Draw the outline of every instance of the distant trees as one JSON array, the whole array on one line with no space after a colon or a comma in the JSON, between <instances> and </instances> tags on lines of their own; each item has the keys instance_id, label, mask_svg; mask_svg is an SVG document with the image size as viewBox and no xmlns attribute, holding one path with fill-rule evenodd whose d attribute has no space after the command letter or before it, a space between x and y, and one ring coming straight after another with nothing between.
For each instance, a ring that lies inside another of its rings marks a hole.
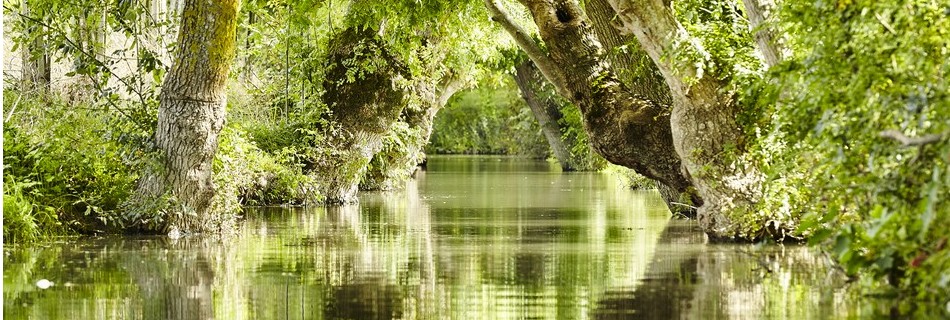
<instances>
[{"instance_id":1,"label":"distant trees","mask_svg":"<svg viewBox=\"0 0 950 320\"><path fill-rule=\"evenodd\" d=\"M45 91L49 89L51 77L51 66L49 44L46 39L47 36L43 30L45 26L29 19L32 15L29 8L38 1L33 1L33 4L29 1L24 0L21 4L20 9L20 18L26 26L23 31L24 35L28 39L21 52L21 58L22 62L21 71L21 90L25 92L36 91Z\"/></svg>"}]
</instances>

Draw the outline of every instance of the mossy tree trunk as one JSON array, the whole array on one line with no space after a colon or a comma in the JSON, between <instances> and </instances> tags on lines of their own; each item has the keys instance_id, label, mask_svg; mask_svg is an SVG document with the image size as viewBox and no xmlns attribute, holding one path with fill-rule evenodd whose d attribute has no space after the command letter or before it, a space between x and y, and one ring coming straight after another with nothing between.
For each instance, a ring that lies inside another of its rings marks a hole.
<instances>
[{"instance_id":1,"label":"mossy tree trunk","mask_svg":"<svg viewBox=\"0 0 950 320\"><path fill-rule=\"evenodd\" d=\"M425 160L424 148L430 140L436 115L447 103L450 98L463 87L464 83L457 74L447 74L436 84L431 81L421 81L416 84L411 92L405 92L406 96L413 94L415 99L407 99L409 103L400 116L399 123L408 132L400 133L392 133L384 143L384 151L377 154L370 163L369 167L360 185L360 190L379 190L384 191L400 189L415 171L417 166Z\"/></svg>"},{"instance_id":2,"label":"mossy tree trunk","mask_svg":"<svg viewBox=\"0 0 950 320\"><path fill-rule=\"evenodd\" d=\"M539 0L521 0L532 15L541 37L547 48L547 53L522 29L513 22L494 0L485 0L494 21L499 22L514 38L519 45L538 67L542 73L555 87L558 93L579 107L583 116L584 125L594 148L610 162L634 169L637 173L665 184L681 195L674 202L685 202L698 205L703 201L697 196L674 148L669 119L669 107L635 94L622 82L618 79L604 56L605 52L576 1L560 0L551 1ZM682 207L674 206L670 210L682 212Z\"/></svg>"},{"instance_id":3,"label":"mossy tree trunk","mask_svg":"<svg viewBox=\"0 0 950 320\"><path fill-rule=\"evenodd\" d=\"M610 0L611 4L618 13L626 29L636 35L639 42L659 68L671 90L674 102L670 120L677 153L682 156L683 162L704 202L696 214L701 226L710 237L718 239L731 239L737 237L751 238L761 233L757 230L766 226L741 226L733 219L753 208L761 193L761 175L753 168L743 166L731 159L741 154L744 142L744 134L736 120L741 109L724 83L713 74L698 74L696 65L705 66L707 61L694 61L692 57L704 57L709 56L697 39L693 38L675 18L672 9L661 0L630 1L626 0Z\"/></svg>"},{"instance_id":4,"label":"mossy tree trunk","mask_svg":"<svg viewBox=\"0 0 950 320\"><path fill-rule=\"evenodd\" d=\"M589 0L584 2L584 8L590 20L591 26L606 51L606 56L619 80L627 86L633 94L661 104L665 106L672 106L672 94L664 79L648 54L641 49L634 34L621 32L622 25L616 13L607 0ZM680 192L668 185L657 181L656 186L667 205L674 213L680 213L686 216L693 216L699 203L690 199L682 199Z\"/></svg>"},{"instance_id":5,"label":"mossy tree trunk","mask_svg":"<svg viewBox=\"0 0 950 320\"><path fill-rule=\"evenodd\" d=\"M522 97L531 110L541 128L542 132L550 147L553 154L564 171L572 171L577 170L577 166L574 162L571 153L562 138L562 128L560 122L563 116L556 101L547 96L543 87L546 82L532 61L526 60L515 67L515 80L520 90Z\"/></svg>"},{"instance_id":6,"label":"mossy tree trunk","mask_svg":"<svg viewBox=\"0 0 950 320\"><path fill-rule=\"evenodd\" d=\"M161 210L160 221L145 228L166 232L177 230L181 232L205 232L218 230L220 219L210 211L215 192L211 177L212 171L212 162L218 147L218 135L225 121L226 83L235 51L235 37L237 16L240 0L187 0L184 5L174 65L164 82L160 96L158 120L154 141L161 156L159 168L148 170L140 181L137 193L133 200L134 210ZM171 203L163 204L165 198L171 199Z\"/></svg>"},{"instance_id":7,"label":"mossy tree trunk","mask_svg":"<svg viewBox=\"0 0 950 320\"><path fill-rule=\"evenodd\" d=\"M328 204L355 203L359 184L364 175L371 160L383 147L383 140L406 106L404 90L398 87L406 72L405 68L390 51L373 29L351 27L339 33L330 41L324 99L330 110L330 129L327 135L327 146L330 153L315 163L314 172L321 174L321 190Z\"/></svg>"}]
</instances>

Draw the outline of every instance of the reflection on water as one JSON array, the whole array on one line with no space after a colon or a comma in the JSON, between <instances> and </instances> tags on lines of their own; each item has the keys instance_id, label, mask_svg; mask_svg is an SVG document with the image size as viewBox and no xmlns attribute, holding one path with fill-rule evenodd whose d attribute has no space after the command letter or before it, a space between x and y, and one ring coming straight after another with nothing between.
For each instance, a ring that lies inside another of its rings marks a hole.
<instances>
[{"instance_id":1,"label":"reflection on water","mask_svg":"<svg viewBox=\"0 0 950 320\"><path fill-rule=\"evenodd\" d=\"M4 319L439 319L454 318L477 319L660 319L763 318L790 319L860 317L858 306L834 273L829 273L822 256L804 248L792 246L710 245L692 222L668 220L668 212L656 193L629 191L618 187L611 177L596 173L561 173L549 163L498 157L433 157L425 171L402 192L361 195L361 205L335 208L250 208L240 235L232 239L91 238L4 249ZM44 291L35 285L42 278L55 284Z\"/></svg>"}]
</instances>

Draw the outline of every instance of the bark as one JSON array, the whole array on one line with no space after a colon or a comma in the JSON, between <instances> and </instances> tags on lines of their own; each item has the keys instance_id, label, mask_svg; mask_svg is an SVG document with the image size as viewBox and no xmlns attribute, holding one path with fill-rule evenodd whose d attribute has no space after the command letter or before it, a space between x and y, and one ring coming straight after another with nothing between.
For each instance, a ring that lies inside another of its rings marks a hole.
<instances>
[{"instance_id":1,"label":"bark","mask_svg":"<svg viewBox=\"0 0 950 320\"><path fill-rule=\"evenodd\" d=\"M610 0L612 5L619 14L627 30L635 34L642 47L658 66L673 94L674 106L670 119L677 153L682 156L683 162L704 201L697 214L701 227L714 239L733 238L737 236L751 237L747 234L739 235L740 227L732 223L735 213L750 209L759 196L760 176L754 169L744 168L728 160L742 150L744 134L736 121L740 108L730 93L725 91L725 85L713 75L700 73L695 67L705 65L706 61L695 61L693 57L707 57L708 54L697 40L691 37L675 18L671 9L660 0L631 1L627 0Z\"/></svg>"},{"instance_id":2,"label":"bark","mask_svg":"<svg viewBox=\"0 0 950 320\"><path fill-rule=\"evenodd\" d=\"M591 25L607 52L607 56L612 68L622 82L629 87L634 94L667 106L672 105L672 95L669 88L656 66L645 51L641 49L634 35L630 33L623 33L619 30L622 26L614 10L606 0L587 0L585 4L585 10L591 21ZM657 181L656 185L661 196L672 212L691 216L695 214L694 201L688 198L683 198L678 191L667 185Z\"/></svg>"},{"instance_id":3,"label":"bark","mask_svg":"<svg viewBox=\"0 0 950 320\"><path fill-rule=\"evenodd\" d=\"M33 40L26 44L21 50L22 71L21 76L21 92L25 92L38 91L45 92L49 90L51 77L50 56L47 47L45 35L35 35ZM32 21L27 20L23 23L30 26L24 31L28 34L43 33L43 27ZM23 1L21 8L21 13L23 17L30 17L30 1Z\"/></svg>"},{"instance_id":4,"label":"bark","mask_svg":"<svg viewBox=\"0 0 950 320\"><path fill-rule=\"evenodd\" d=\"M541 128L544 135L555 157L560 164L563 171L573 171L577 169L570 151L565 144L562 138L562 129L559 122L563 116L560 111L558 103L549 97L545 97L543 86L545 81L532 61L528 60L516 66L515 80L526 103L532 111Z\"/></svg>"},{"instance_id":5,"label":"bark","mask_svg":"<svg viewBox=\"0 0 950 320\"><path fill-rule=\"evenodd\" d=\"M163 85L159 100L158 122L154 137L157 148L162 156L160 169L147 171L140 183L133 205L139 210L155 210L153 203L169 195L172 202L163 208L164 217L160 216L163 221L156 227L163 232L203 232L219 230L222 215L211 215L210 206L215 193L211 178L212 162L218 147L218 135L225 121L226 82L234 55L237 12L240 5L239 0L187 0L184 5L175 62Z\"/></svg>"},{"instance_id":6,"label":"bark","mask_svg":"<svg viewBox=\"0 0 950 320\"><path fill-rule=\"evenodd\" d=\"M559 94L578 106L581 111L585 128L595 149L610 162L633 169L639 174L661 182L682 193L695 204L703 203L701 199L694 194L689 177L684 173L680 159L674 149L668 107L634 94L614 74L604 56L604 51L576 2L568 0L522 0L531 13L549 52L545 55L532 40L517 33L511 33L517 42L537 65L547 79L553 83ZM495 21L501 23L509 32L520 28L508 26L514 24L492 0L486 0Z\"/></svg>"},{"instance_id":7,"label":"bark","mask_svg":"<svg viewBox=\"0 0 950 320\"><path fill-rule=\"evenodd\" d=\"M666 106L671 105L672 101L670 90L656 66L647 54L640 48L634 35L629 33L621 33L618 25L619 21L614 10L606 0L586 0L584 8L590 20L591 26L606 51L606 56L619 80L627 86L633 94L638 95Z\"/></svg>"},{"instance_id":8,"label":"bark","mask_svg":"<svg viewBox=\"0 0 950 320\"><path fill-rule=\"evenodd\" d=\"M775 3L771 0L743 0L745 11L749 21L749 25L753 32L758 49L762 55L765 62L768 67L772 67L782 61L783 57L783 49L773 31L768 25L766 21L771 10L775 8Z\"/></svg>"},{"instance_id":9,"label":"bark","mask_svg":"<svg viewBox=\"0 0 950 320\"><path fill-rule=\"evenodd\" d=\"M397 88L397 80L407 73L404 67L378 37L374 30L350 28L339 33L330 43L324 99L330 109L331 133L327 135L329 149L334 153L317 162L315 172L322 174L321 190L328 204L356 203L357 188L371 160L383 147L383 140L406 106L403 89Z\"/></svg>"}]
</instances>

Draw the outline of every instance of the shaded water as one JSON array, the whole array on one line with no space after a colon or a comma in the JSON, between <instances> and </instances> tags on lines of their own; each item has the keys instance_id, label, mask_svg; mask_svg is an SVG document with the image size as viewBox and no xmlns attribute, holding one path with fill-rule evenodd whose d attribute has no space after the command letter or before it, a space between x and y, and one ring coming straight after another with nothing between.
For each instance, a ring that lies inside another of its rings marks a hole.
<instances>
[{"instance_id":1,"label":"shaded water","mask_svg":"<svg viewBox=\"0 0 950 320\"><path fill-rule=\"evenodd\" d=\"M453 318L476 319L671 319L760 318L794 319L859 317L860 306L818 253L799 246L709 245L691 221L669 221L669 214L656 192L623 190L611 177L600 173L562 173L549 163L502 157L431 157L429 168L400 192L363 194L360 205L337 208L251 208L238 236L229 240L110 237L74 239L28 247L4 248L4 319L442 319ZM54 283L45 290L36 285L42 278Z\"/></svg>"}]
</instances>

